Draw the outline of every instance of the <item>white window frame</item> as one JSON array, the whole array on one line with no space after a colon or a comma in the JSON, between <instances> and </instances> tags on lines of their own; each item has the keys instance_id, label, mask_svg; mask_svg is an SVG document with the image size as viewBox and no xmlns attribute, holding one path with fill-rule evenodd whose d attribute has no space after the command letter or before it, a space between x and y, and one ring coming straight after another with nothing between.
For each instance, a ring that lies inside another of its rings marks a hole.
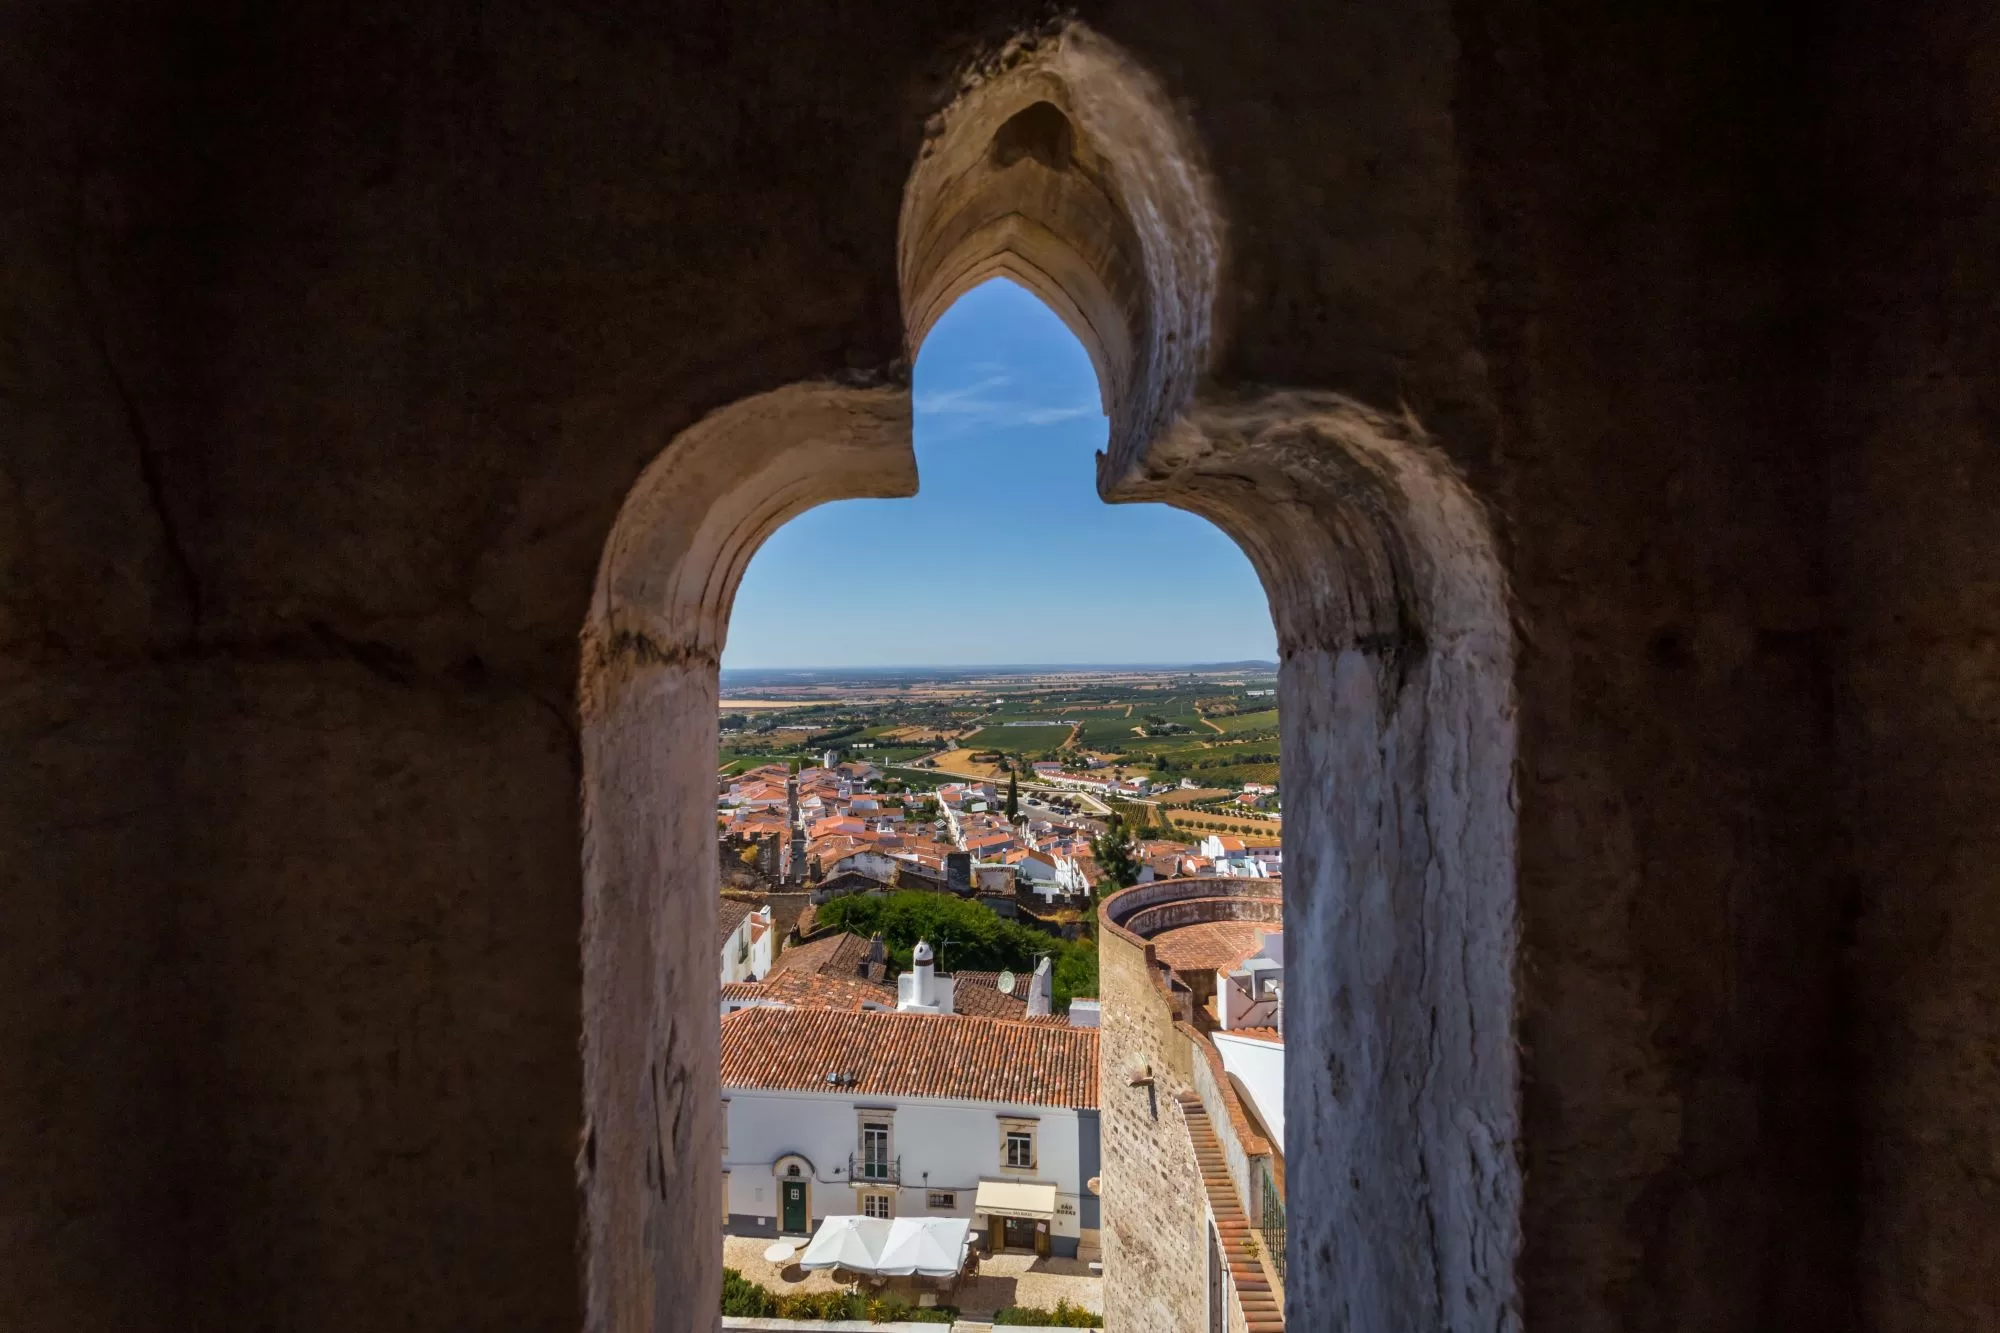
<instances>
[{"instance_id":1,"label":"white window frame","mask_svg":"<svg viewBox=\"0 0 2000 1333\"><path fill-rule=\"evenodd\" d=\"M869 1189L863 1191L860 1198L861 1212L864 1217L878 1218L884 1220L893 1220L895 1216L895 1196L892 1191ZM881 1212L872 1211L878 1204Z\"/></svg>"},{"instance_id":2,"label":"white window frame","mask_svg":"<svg viewBox=\"0 0 2000 1333\"><path fill-rule=\"evenodd\" d=\"M895 1108L870 1107L856 1109L856 1139L859 1171L852 1182L856 1185L889 1183L895 1157ZM867 1175L869 1163L868 1140L871 1126L879 1126L882 1133L882 1146L880 1162L884 1172L879 1176Z\"/></svg>"},{"instance_id":3,"label":"white window frame","mask_svg":"<svg viewBox=\"0 0 2000 1333\"><path fill-rule=\"evenodd\" d=\"M1000 1169L1005 1174L1017 1176L1033 1176L1039 1171L1039 1119L1034 1117L998 1116L1000 1130L999 1153ZM1024 1165L1014 1163L1010 1154L1011 1142L1016 1135L1026 1138L1028 1162Z\"/></svg>"}]
</instances>

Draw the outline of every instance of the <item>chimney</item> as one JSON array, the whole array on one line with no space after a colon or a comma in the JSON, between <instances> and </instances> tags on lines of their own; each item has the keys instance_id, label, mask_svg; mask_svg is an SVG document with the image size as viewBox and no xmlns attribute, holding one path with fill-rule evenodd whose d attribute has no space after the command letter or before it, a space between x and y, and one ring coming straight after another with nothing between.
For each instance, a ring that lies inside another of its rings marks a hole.
<instances>
[{"instance_id":1,"label":"chimney","mask_svg":"<svg viewBox=\"0 0 2000 1333\"><path fill-rule=\"evenodd\" d=\"M860 967L859 975L868 981L881 982L886 978L886 948L883 935L878 931L871 937L866 955Z\"/></svg>"},{"instance_id":2,"label":"chimney","mask_svg":"<svg viewBox=\"0 0 2000 1333\"><path fill-rule=\"evenodd\" d=\"M972 892L971 859L969 852L961 851L948 852L945 858L946 889L962 896L970 896Z\"/></svg>"},{"instance_id":3,"label":"chimney","mask_svg":"<svg viewBox=\"0 0 2000 1333\"><path fill-rule=\"evenodd\" d=\"M933 1005L935 992L934 953L927 941L920 939L913 952L915 1005L926 1008Z\"/></svg>"},{"instance_id":4,"label":"chimney","mask_svg":"<svg viewBox=\"0 0 2000 1333\"><path fill-rule=\"evenodd\" d=\"M1030 982L1026 1003L1026 1012L1029 1017L1046 1016L1051 1013L1052 991L1052 958L1045 955L1039 961Z\"/></svg>"}]
</instances>

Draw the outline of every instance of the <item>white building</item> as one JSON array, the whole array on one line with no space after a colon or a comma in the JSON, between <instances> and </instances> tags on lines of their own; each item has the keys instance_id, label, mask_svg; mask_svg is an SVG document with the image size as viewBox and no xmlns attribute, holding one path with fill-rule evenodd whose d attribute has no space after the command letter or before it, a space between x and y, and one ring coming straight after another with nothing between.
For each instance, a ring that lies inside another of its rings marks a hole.
<instances>
[{"instance_id":1,"label":"white building","mask_svg":"<svg viewBox=\"0 0 2000 1333\"><path fill-rule=\"evenodd\" d=\"M762 1007L741 1009L722 1019L721 1068L724 1103L724 1193L728 1228L733 1234L807 1236L826 1215L966 1217L994 1248L1095 1258L1099 1204L1084 1183L1098 1175L1098 1033L1096 1027L915 1012L888 1013Z\"/></svg>"},{"instance_id":2,"label":"white building","mask_svg":"<svg viewBox=\"0 0 2000 1333\"><path fill-rule=\"evenodd\" d=\"M1210 860L1213 868L1203 873L1240 878L1279 878L1282 874L1282 853L1275 841L1255 842L1240 836L1211 834L1201 839L1197 854Z\"/></svg>"},{"instance_id":3,"label":"white building","mask_svg":"<svg viewBox=\"0 0 2000 1333\"><path fill-rule=\"evenodd\" d=\"M775 940L770 906L754 909L747 904L726 899L719 901L718 916L720 979L721 983L761 979L770 972L774 959Z\"/></svg>"}]
</instances>

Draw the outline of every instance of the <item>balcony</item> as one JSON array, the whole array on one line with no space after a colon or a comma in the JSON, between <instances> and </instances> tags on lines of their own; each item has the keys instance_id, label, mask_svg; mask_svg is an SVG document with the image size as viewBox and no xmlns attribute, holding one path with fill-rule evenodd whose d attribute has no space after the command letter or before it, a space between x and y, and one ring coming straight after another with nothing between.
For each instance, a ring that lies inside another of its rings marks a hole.
<instances>
[{"instance_id":1,"label":"balcony","mask_svg":"<svg viewBox=\"0 0 2000 1333\"><path fill-rule=\"evenodd\" d=\"M868 1155L849 1154L848 1171L851 1182L856 1183L901 1185L901 1171L900 1156L893 1159Z\"/></svg>"}]
</instances>

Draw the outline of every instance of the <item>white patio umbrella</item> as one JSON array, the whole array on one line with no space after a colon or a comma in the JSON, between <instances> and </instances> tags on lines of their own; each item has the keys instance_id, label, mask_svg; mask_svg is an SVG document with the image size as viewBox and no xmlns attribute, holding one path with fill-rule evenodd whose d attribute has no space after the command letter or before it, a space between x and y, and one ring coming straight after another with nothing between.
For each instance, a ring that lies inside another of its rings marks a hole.
<instances>
[{"instance_id":1,"label":"white patio umbrella","mask_svg":"<svg viewBox=\"0 0 2000 1333\"><path fill-rule=\"evenodd\" d=\"M876 1273L878 1261L892 1224L887 1220L854 1215L832 1215L824 1219L798 1262L806 1270L824 1270L838 1267L866 1273Z\"/></svg>"},{"instance_id":2,"label":"white patio umbrella","mask_svg":"<svg viewBox=\"0 0 2000 1333\"><path fill-rule=\"evenodd\" d=\"M930 1277L949 1277L957 1274L962 1266L970 1222L969 1218L899 1218L894 1221L877 1263L876 1272L893 1276L920 1275Z\"/></svg>"}]
</instances>

